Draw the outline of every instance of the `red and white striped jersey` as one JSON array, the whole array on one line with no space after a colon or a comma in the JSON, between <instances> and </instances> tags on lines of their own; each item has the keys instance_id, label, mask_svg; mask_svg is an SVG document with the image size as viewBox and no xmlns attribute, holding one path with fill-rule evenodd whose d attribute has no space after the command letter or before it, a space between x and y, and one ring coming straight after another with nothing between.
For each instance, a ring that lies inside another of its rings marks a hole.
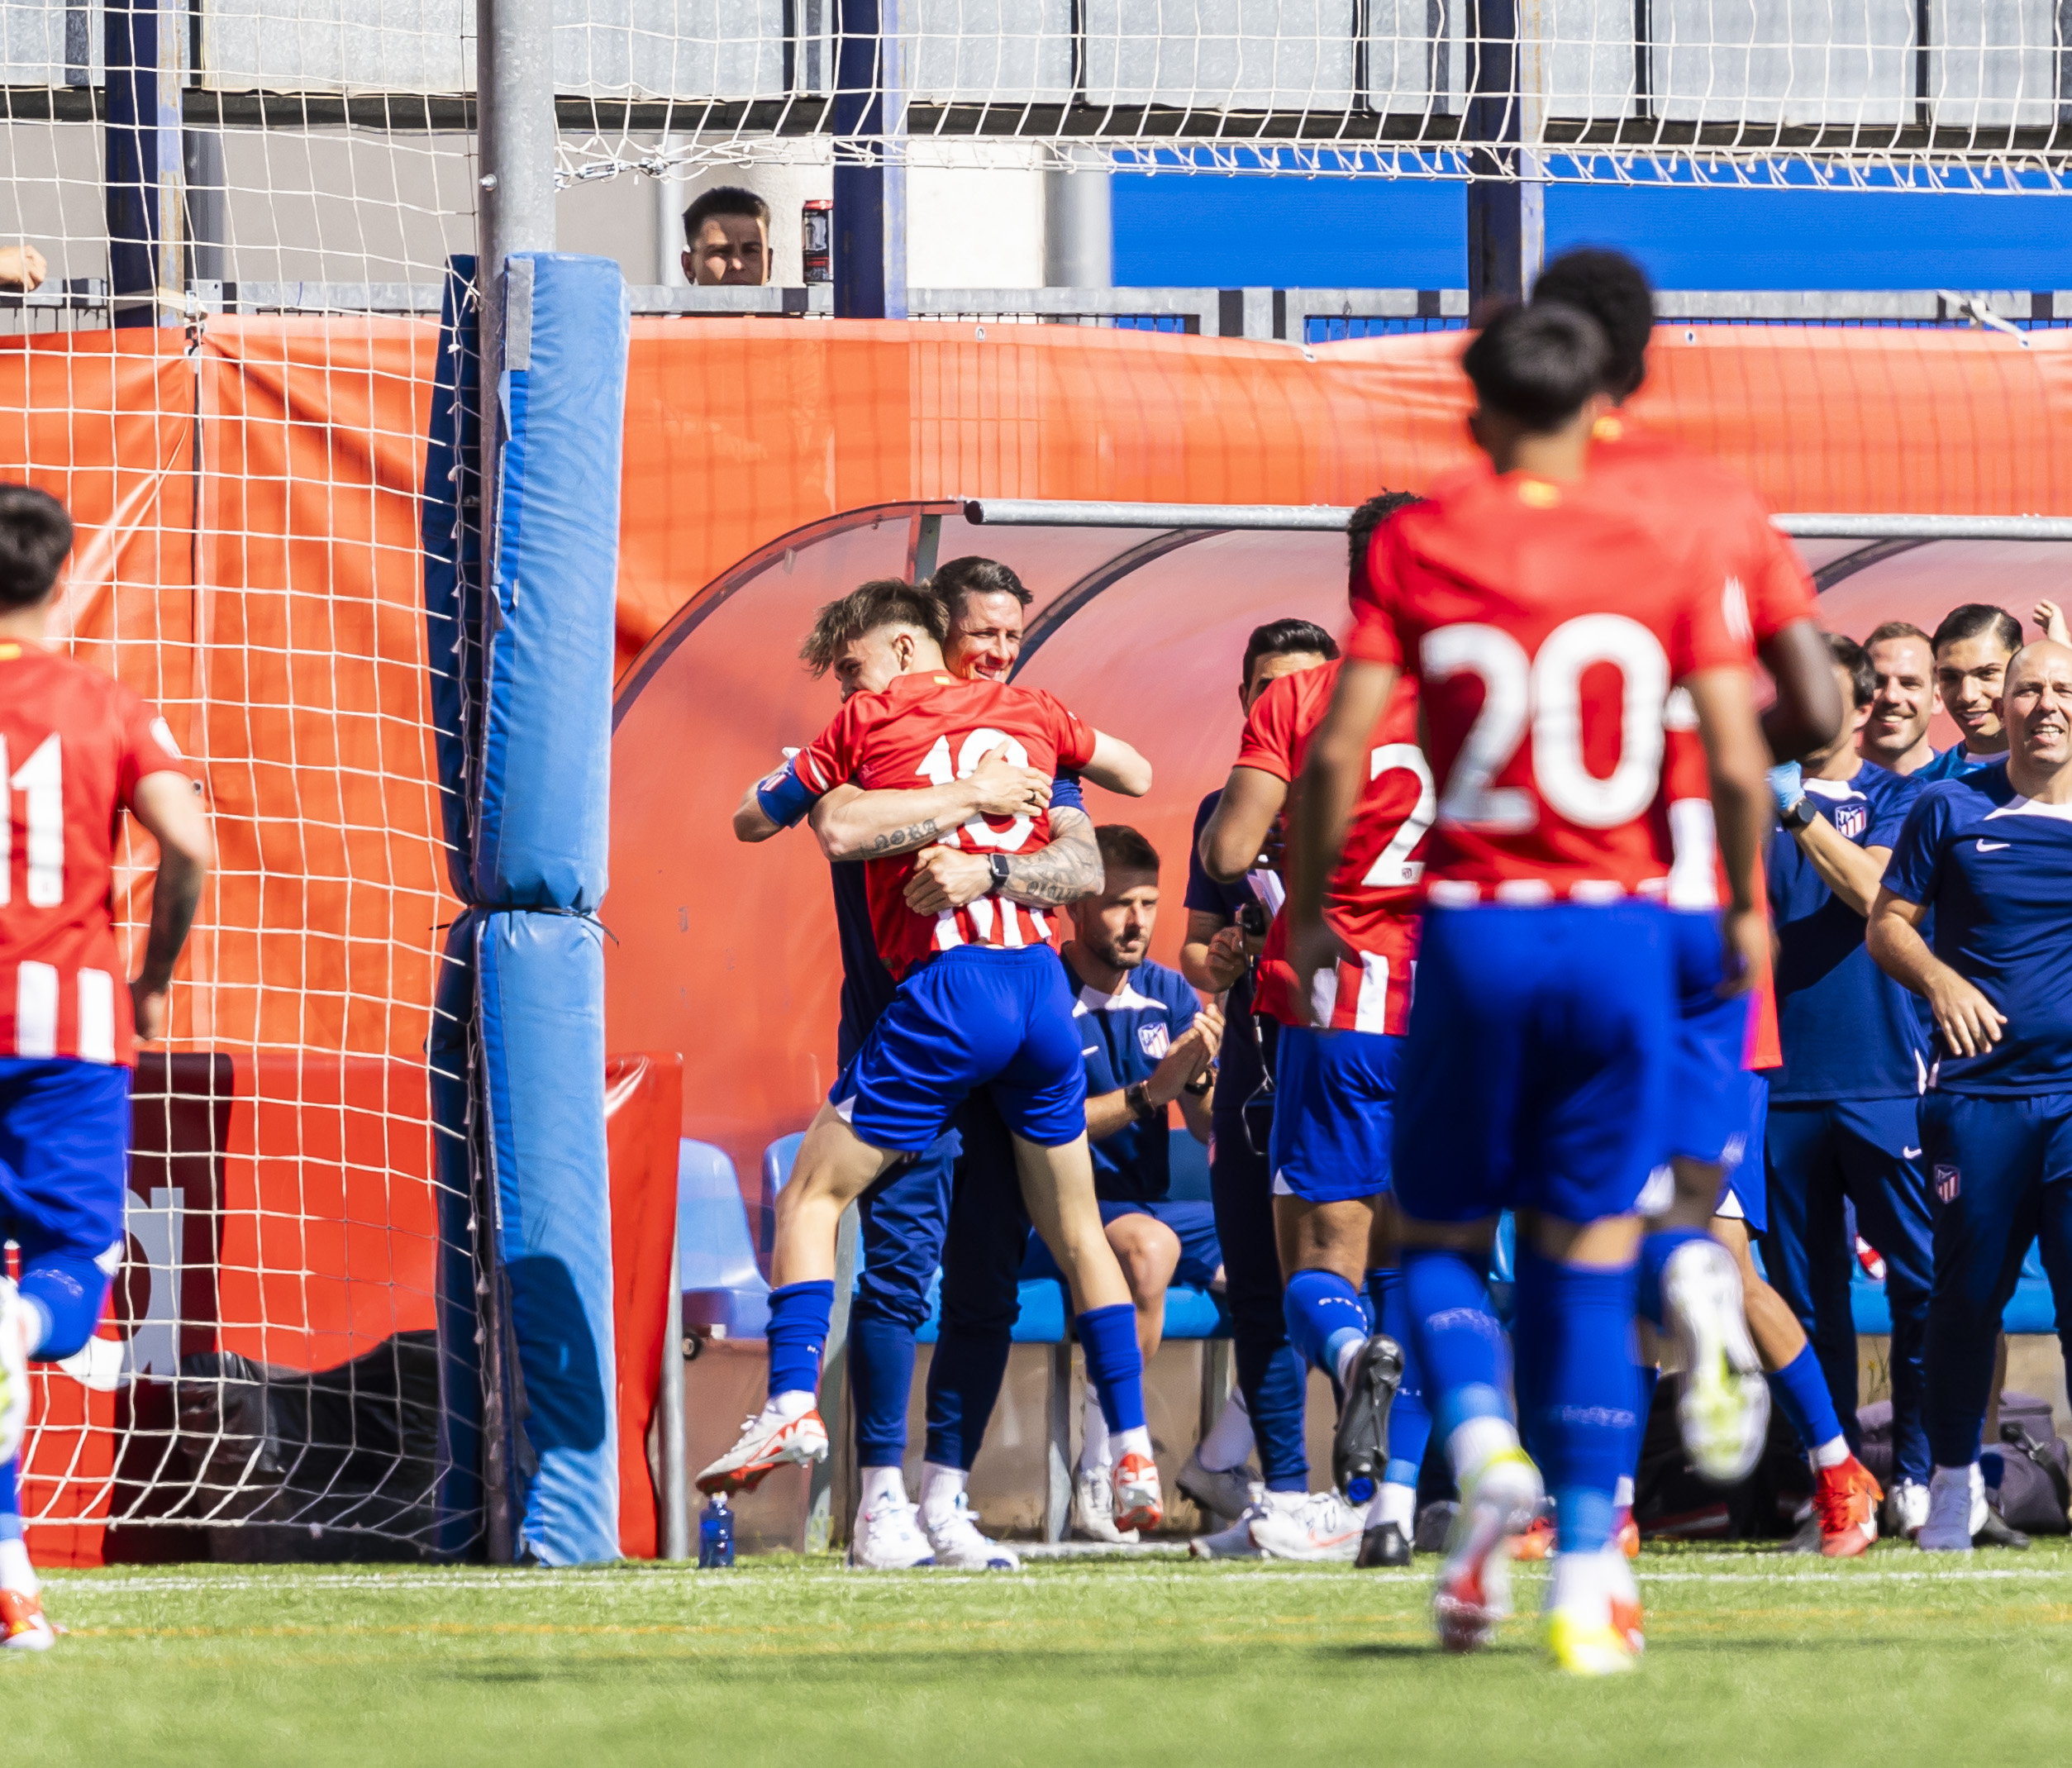
<instances>
[{"instance_id":1,"label":"red and white striped jersey","mask_svg":"<svg viewBox=\"0 0 2072 1768\"><path fill-rule=\"evenodd\" d=\"M1416 685L1407 675L1399 679L1375 736L1365 780L1324 906L1326 922L1347 950L1336 967L1318 970L1308 1004L1295 999L1285 916L1277 914L1266 935L1259 964L1255 1008L1284 1023L1399 1035L1407 1028L1418 932L1418 903L1423 843L1436 809L1431 776L1418 742ZM1278 679L1263 692L1250 710L1236 765L1265 772L1293 785L1299 778L1310 741L1331 703L1341 666L1336 662Z\"/></svg>"},{"instance_id":2,"label":"red and white striped jersey","mask_svg":"<svg viewBox=\"0 0 2072 1768\"><path fill-rule=\"evenodd\" d=\"M124 1065L134 1060L134 1023L125 974L113 928L113 860L120 813L131 806L137 783L150 772L185 770L164 722L132 691L100 671L32 645L0 641L0 784L7 800L0 821L0 1056L28 1058L69 1057Z\"/></svg>"},{"instance_id":3,"label":"red and white striped jersey","mask_svg":"<svg viewBox=\"0 0 2072 1768\"><path fill-rule=\"evenodd\" d=\"M798 777L817 794L847 781L864 789L907 790L967 777L987 753L1005 741L1011 760L1050 776L1081 769L1092 759L1095 734L1046 692L928 670L900 676L885 691L851 696L824 732L795 757ZM879 955L896 979L931 954L969 943L1008 949L1050 942L1050 918L1040 910L989 894L955 911L923 916L907 908L903 894L918 855L912 851L863 861ZM1048 812L1016 818L978 817L942 836L936 845L1011 855L1036 851L1050 842Z\"/></svg>"}]
</instances>

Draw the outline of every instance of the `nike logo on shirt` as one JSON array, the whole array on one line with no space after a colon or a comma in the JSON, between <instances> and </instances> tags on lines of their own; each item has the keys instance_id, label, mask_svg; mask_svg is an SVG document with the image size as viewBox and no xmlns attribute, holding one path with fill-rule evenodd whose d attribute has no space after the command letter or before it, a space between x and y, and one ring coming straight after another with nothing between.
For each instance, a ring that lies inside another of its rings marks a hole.
<instances>
[{"instance_id":1,"label":"nike logo on shirt","mask_svg":"<svg viewBox=\"0 0 2072 1768\"><path fill-rule=\"evenodd\" d=\"M2010 844L2007 842L1992 842L1982 839L1977 841L1976 851L1982 854L2006 849Z\"/></svg>"},{"instance_id":2,"label":"nike logo on shirt","mask_svg":"<svg viewBox=\"0 0 2072 1768\"><path fill-rule=\"evenodd\" d=\"M1918 1147L1902 1149L1903 1158L1911 1159L1918 1158L1923 1151Z\"/></svg>"}]
</instances>

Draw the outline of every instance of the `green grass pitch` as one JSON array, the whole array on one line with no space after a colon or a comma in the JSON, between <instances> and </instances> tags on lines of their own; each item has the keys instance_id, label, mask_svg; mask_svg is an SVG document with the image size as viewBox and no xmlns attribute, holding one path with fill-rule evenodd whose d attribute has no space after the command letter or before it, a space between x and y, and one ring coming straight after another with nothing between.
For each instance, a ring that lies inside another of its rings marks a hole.
<instances>
[{"instance_id":1,"label":"green grass pitch","mask_svg":"<svg viewBox=\"0 0 2072 1768\"><path fill-rule=\"evenodd\" d=\"M2057 1755L2072 1731L2072 1545L2039 1543L2034 1551L1940 1559L1893 1546L1842 1565L1739 1551L1650 1551L1641 1562L1650 1648L1639 1674L1608 1683L1567 1682L1546 1669L1531 1614L1543 1587L1538 1567L1519 1572L1517 1618L1498 1648L1473 1660L1446 1660L1430 1647L1424 1608L1431 1561L1408 1573L1152 1560L1047 1562L1017 1575L852 1575L828 1560L749 1562L728 1573L646 1565L564 1572L364 1568L166 1567L54 1577L46 1600L70 1632L50 1654L0 1662L0 1708L15 1762L396 1765L716 1763L759 1768L1088 1764L1112 1768L1544 1763L1951 1763L1998 1745Z\"/></svg>"}]
</instances>

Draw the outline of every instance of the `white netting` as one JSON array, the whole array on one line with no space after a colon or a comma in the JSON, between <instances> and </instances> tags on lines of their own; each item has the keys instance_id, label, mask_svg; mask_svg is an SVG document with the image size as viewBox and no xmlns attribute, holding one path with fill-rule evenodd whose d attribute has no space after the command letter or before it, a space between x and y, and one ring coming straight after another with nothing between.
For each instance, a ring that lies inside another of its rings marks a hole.
<instances>
[{"instance_id":1,"label":"white netting","mask_svg":"<svg viewBox=\"0 0 2072 1768\"><path fill-rule=\"evenodd\" d=\"M414 0L309 13L233 0L199 11L165 49L175 126L157 130L158 175L126 215L111 212L108 157L121 130L109 17L99 7L7 6L4 244L35 249L49 273L36 292L1 302L0 478L28 478L65 499L79 528L59 625L78 655L115 672L160 707L207 793L219 860L175 985L173 1036L138 1067L127 1259L102 1337L63 1367L41 1374L22 1492L39 1560L421 1551L464 1545L479 1521L451 1470L442 1394L469 1390L473 1373L441 1365L436 1328L441 1218L426 1058L449 896L434 745L421 522L441 284L449 255L474 249L474 145L460 95L472 78L472 11ZM133 952L149 913L149 841L126 854L117 913ZM143 215L150 281L123 280L118 246ZM445 1219L464 1243L465 1199Z\"/></svg>"}]
</instances>

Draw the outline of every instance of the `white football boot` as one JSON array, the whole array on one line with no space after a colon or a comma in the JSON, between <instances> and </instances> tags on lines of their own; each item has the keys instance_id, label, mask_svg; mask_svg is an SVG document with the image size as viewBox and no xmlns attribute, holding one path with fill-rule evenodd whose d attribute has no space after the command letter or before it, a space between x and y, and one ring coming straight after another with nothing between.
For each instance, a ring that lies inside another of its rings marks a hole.
<instances>
[{"instance_id":1,"label":"white football boot","mask_svg":"<svg viewBox=\"0 0 2072 1768\"><path fill-rule=\"evenodd\" d=\"M1363 1530L1364 1511L1346 1505L1334 1491L1267 1494L1250 1523L1252 1542L1266 1557L1299 1561L1352 1563L1357 1556Z\"/></svg>"},{"instance_id":2,"label":"white football boot","mask_svg":"<svg viewBox=\"0 0 2072 1768\"><path fill-rule=\"evenodd\" d=\"M1698 1472L1716 1484L1736 1484L1752 1470L1767 1438L1770 1398L1760 1361L1747 1329L1739 1271L1727 1248L1708 1238L1688 1241L1674 1249L1663 1269L1661 1284L1665 1316L1681 1348L1685 1374L1677 1411L1684 1446Z\"/></svg>"},{"instance_id":3,"label":"white football boot","mask_svg":"<svg viewBox=\"0 0 2072 1768\"><path fill-rule=\"evenodd\" d=\"M1887 1497L1883 1532L1892 1537L1913 1539L1928 1519L1930 1504L1929 1489L1916 1480L1896 1480Z\"/></svg>"},{"instance_id":4,"label":"white football boot","mask_svg":"<svg viewBox=\"0 0 2072 1768\"><path fill-rule=\"evenodd\" d=\"M960 1491L953 1510L931 1517L924 1511L922 1521L938 1569L1017 1571L1022 1565L1017 1555L1008 1546L983 1536L965 1494Z\"/></svg>"},{"instance_id":5,"label":"white football boot","mask_svg":"<svg viewBox=\"0 0 2072 1768\"><path fill-rule=\"evenodd\" d=\"M755 1489L769 1473L784 1465L809 1465L825 1459L829 1447L826 1427L816 1408L787 1418L769 1406L762 1413L744 1422L743 1433L732 1449L703 1470L695 1480L698 1490L707 1494ZM4 1337L4 1322L0 1321L0 1337Z\"/></svg>"},{"instance_id":6,"label":"white football boot","mask_svg":"<svg viewBox=\"0 0 2072 1768\"><path fill-rule=\"evenodd\" d=\"M1112 1544L1135 1544L1141 1539L1138 1530L1118 1530L1114 1518L1113 1469L1104 1465L1093 1467L1080 1467L1075 1475L1071 1506L1070 1523L1073 1529L1084 1538Z\"/></svg>"},{"instance_id":7,"label":"white football boot","mask_svg":"<svg viewBox=\"0 0 2072 1768\"><path fill-rule=\"evenodd\" d=\"M889 1499L871 1509L858 1511L846 1562L853 1569L875 1570L901 1570L932 1565L935 1562L932 1544L919 1526L917 1505Z\"/></svg>"},{"instance_id":8,"label":"white football boot","mask_svg":"<svg viewBox=\"0 0 2072 1768\"><path fill-rule=\"evenodd\" d=\"M1522 1448L1512 1447L1493 1455L1464 1483L1460 1501L1451 1523L1433 1599L1434 1619L1441 1646L1449 1651L1465 1652L1483 1648L1493 1640L1498 1623L1510 1612L1509 1572L1512 1539L1532 1524L1545 1496L1537 1469Z\"/></svg>"},{"instance_id":9,"label":"white football boot","mask_svg":"<svg viewBox=\"0 0 2072 1768\"><path fill-rule=\"evenodd\" d=\"M1221 1531L1194 1537L1188 1542L1191 1557L1204 1561L1229 1559L1257 1560L1265 1556L1252 1538L1251 1524L1265 1508L1263 1491L1259 1500L1249 1505L1233 1523Z\"/></svg>"}]
</instances>

